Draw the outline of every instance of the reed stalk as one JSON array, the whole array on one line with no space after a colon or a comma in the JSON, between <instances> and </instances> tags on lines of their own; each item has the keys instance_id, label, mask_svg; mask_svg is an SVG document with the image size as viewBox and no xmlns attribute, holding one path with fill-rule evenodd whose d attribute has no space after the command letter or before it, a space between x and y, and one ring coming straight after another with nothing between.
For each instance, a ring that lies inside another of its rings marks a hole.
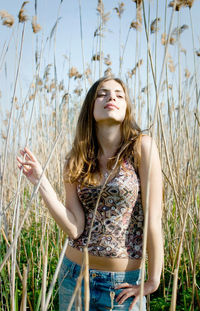
<instances>
[{"instance_id":1,"label":"reed stalk","mask_svg":"<svg viewBox=\"0 0 200 311\"><path fill-rule=\"evenodd\" d=\"M12 38L13 40L14 30L13 29L7 45L6 47L6 42L4 45L2 49L2 51L0 57L0 72L1 72L3 65L5 61L6 56L8 52L11 42Z\"/></svg>"},{"instance_id":2,"label":"reed stalk","mask_svg":"<svg viewBox=\"0 0 200 311\"><path fill-rule=\"evenodd\" d=\"M148 35L146 21L145 12L144 1L143 3L143 10L145 29L146 36L147 40L149 56L151 61L151 67L154 80L155 89L156 93L156 105L154 110L154 114L152 132L152 139L154 139L155 131L155 123L159 109L159 95L161 87L162 79L166 62L167 49L169 42L173 20L174 12L174 10L172 11L170 24L168 34L168 38L166 46L165 51L160 77L158 88L156 83L155 76L150 48L149 43L149 39ZM142 311L142 304L144 289L145 264L146 253L147 241L148 219L149 215L149 187L150 189L149 180L151 168L152 156L152 144L151 142L151 146L149 158L149 164L147 178L146 200L145 205L145 216L144 214L145 220L144 224L143 241L143 252L142 259L141 280L140 301L140 311Z\"/></svg>"},{"instance_id":3,"label":"reed stalk","mask_svg":"<svg viewBox=\"0 0 200 311\"><path fill-rule=\"evenodd\" d=\"M89 311L90 300L90 296L89 281L89 264L88 249L86 248L84 248L84 257L85 265L84 270L85 268L84 279L84 290L85 288L84 295L84 305L85 311Z\"/></svg>"},{"instance_id":4,"label":"reed stalk","mask_svg":"<svg viewBox=\"0 0 200 311\"><path fill-rule=\"evenodd\" d=\"M45 308L46 292L47 283L46 285L47 276L47 267L48 259L47 255L48 257L47 251L48 253L48 243L46 246L46 250L44 254L43 255L43 268L42 285L42 291L41 306L41 310L43 311Z\"/></svg>"},{"instance_id":5,"label":"reed stalk","mask_svg":"<svg viewBox=\"0 0 200 311\"><path fill-rule=\"evenodd\" d=\"M174 272L173 289L172 294L172 298L170 307L170 311L175 311L176 309L176 304L177 290L178 274L181 258L183 248L183 244L185 231L187 220L188 213L189 209L190 196L189 194L188 203L188 204L186 212L184 219L184 222L181 234L180 242L179 243L177 253L177 261L176 266Z\"/></svg>"},{"instance_id":6,"label":"reed stalk","mask_svg":"<svg viewBox=\"0 0 200 311\"><path fill-rule=\"evenodd\" d=\"M22 53L24 38L25 28L25 24L24 22L23 26L21 38L20 49L18 62L16 75L14 85L13 94L11 102L11 107L8 124L7 135L5 144L4 155L4 159L3 163L1 180L0 197L0 227L1 229L2 219L2 214L5 218L3 207L3 189L5 174L7 161L8 147L10 135L11 127L11 123L14 107L14 100L16 92L17 85L19 74L20 67L21 63ZM6 221L4 218L4 222L6 223Z\"/></svg>"},{"instance_id":7,"label":"reed stalk","mask_svg":"<svg viewBox=\"0 0 200 311\"><path fill-rule=\"evenodd\" d=\"M26 267L24 265L23 267L23 275L22 290L22 298L20 307L20 311L26 311L27 307L27 279L28 273L26 272L28 272Z\"/></svg>"},{"instance_id":8,"label":"reed stalk","mask_svg":"<svg viewBox=\"0 0 200 311\"><path fill-rule=\"evenodd\" d=\"M80 24L80 30L81 46L82 61L83 71L83 75L84 81L85 91L86 93L86 83L85 68L85 64L84 49L83 31L82 20L82 13L81 4L81 0L79 0L79 8Z\"/></svg>"},{"instance_id":9,"label":"reed stalk","mask_svg":"<svg viewBox=\"0 0 200 311\"><path fill-rule=\"evenodd\" d=\"M58 276L63 259L64 258L68 243L68 238L66 238L66 239L61 252L58 263L56 267L56 269L51 282L48 293L47 294L44 310L45 311L49 310L48 309L49 304L51 296L52 296L53 290L54 287Z\"/></svg>"}]
</instances>

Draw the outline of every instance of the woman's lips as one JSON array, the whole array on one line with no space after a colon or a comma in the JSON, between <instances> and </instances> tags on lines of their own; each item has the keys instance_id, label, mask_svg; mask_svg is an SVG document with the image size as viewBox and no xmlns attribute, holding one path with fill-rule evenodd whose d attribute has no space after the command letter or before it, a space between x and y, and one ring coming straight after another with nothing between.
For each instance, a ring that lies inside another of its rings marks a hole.
<instances>
[{"instance_id":1,"label":"woman's lips","mask_svg":"<svg viewBox=\"0 0 200 311\"><path fill-rule=\"evenodd\" d=\"M105 105L104 109L113 109L114 108L119 110L119 109L115 104L109 103L106 105Z\"/></svg>"}]
</instances>

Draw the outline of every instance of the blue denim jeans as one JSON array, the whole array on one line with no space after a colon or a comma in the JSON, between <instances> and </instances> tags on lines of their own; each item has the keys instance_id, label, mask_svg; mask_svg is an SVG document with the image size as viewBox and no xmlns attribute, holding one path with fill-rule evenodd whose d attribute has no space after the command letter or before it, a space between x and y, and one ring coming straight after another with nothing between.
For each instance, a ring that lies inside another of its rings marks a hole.
<instances>
[{"instance_id":1,"label":"blue denim jeans","mask_svg":"<svg viewBox=\"0 0 200 311\"><path fill-rule=\"evenodd\" d=\"M129 297L121 306L116 302L114 297L117 297L122 290L123 289L115 289L115 286L125 282L130 283L135 285L140 283L140 270L137 270L125 272L109 272L91 269L89 270L90 286L90 311L120 310L122 311L129 310L130 305L133 300L133 297ZM59 311L66 311L72 297L81 268L80 266L72 262L68 258L64 257L59 276ZM81 294L77 296L75 301L71 310L75 311L79 310L84 311L84 285L82 281ZM140 307L140 303L139 300L133 308L132 311L139 311ZM146 299L147 298L143 297L143 306L142 310L145 311L146 309ZM82 305L81 310L76 307L80 304ZM76 299L81 296L81 303Z\"/></svg>"}]
</instances>

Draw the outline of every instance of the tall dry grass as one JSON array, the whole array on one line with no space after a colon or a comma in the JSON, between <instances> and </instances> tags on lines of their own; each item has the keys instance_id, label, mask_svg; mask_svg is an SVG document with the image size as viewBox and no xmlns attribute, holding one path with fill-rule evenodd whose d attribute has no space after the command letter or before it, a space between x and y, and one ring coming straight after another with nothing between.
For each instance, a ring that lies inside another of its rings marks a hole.
<instances>
[{"instance_id":1,"label":"tall dry grass","mask_svg":"<svg viewBox=\"0 0 200 311\"><path fill-rule=\"evenodd\" d=\"M85 64L87 58L84 52L84 33L82 15L82 2L79 0L79 22L81 33L81 54L83 66L79 69L71 63L70 55L66 61L68 68L68 80L58 78L57 72L56 49L57 29L60 18L62 1L58 5L58 13L49 37L52 42L53 56L52 63L43 67L42 62L45 57L45 47L37 48L36 55L40 55L36 60L35 73L31 80L26 96L17 99L16 91L19 86L19 73L23 60L23 49L27 18L25 10L27 4L23 3L18 16L18 27L14 29L14 18L7 12L1 11L1 16L4 27L11 27L11 36L2 48L0 55L0 70L5 63L7 52L13 39L13 34L16 30L21 37L16 52L16 69L15 82L12 89L11 109L2 123L1 176L1 194L0 225L1 229L0 268L0 310L58 310L58 290L57 277L67 244L67 238L51 218L41 199L37 194L39 183L34 189L17 170L15 157L18 151L24 144L29 145L44 166L44 171L53 185L60 199L64 202L62 175L64 158L71 145L79 110L85 93L93 81L104 74L110 74L113 70L111 57L103 55L106 32L106 25L112 17L105 9L103 1L97 2L97 27L94 32L92 58L90 65ZM157 1L152 2L135 1L135 17L127 30L123 47L122 44L122 21L127 4L122 2L113 8L119 19L119 67L117 71L126 81L132 99L134 112L138 121L156 140L160 153L164 183L163 212L163 229L165 258L160 289L149 298L148 309L155 310L199 310L200 304L199 234L200 230L199 205L199 127L200 123L199 108L198 59L200 55L195 40L192 12L193 1L177 1L165 2L163 15L166 19L161 23ZM189 30L193 39L193 52L188 55L181 45L181 34L188 28L180 23L180 15L186 9L190 18ZM130 39L135 47L135 58L131 59L132 69L124 73L126 50ZM78 294L81 281L85 277L86 288L88 279L88 264L86 251L85 260L76 290ZM39 36L41 27L37 22L37 9L32 24L33 32ZM146 42L146 60L141 58L139 46L142 40ZM164 51L162 55L162 66L158 69L158 56L161 49ZM188 58L193 59L193 69L188 68ZM85 303L88 310L88 292ZM143 273L146 263L143 259ZM170 56L173 47L174 55ZM145 249L142 257L145 258Z\"/></svg>"}]
</instances>

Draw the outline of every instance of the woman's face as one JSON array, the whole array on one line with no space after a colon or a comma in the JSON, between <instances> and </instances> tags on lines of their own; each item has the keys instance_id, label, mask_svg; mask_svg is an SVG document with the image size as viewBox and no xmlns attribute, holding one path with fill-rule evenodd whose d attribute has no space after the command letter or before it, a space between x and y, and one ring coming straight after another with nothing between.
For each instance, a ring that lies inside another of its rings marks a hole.
<instances>
[{"instance_id":1,"label":"woman's face","mask_svg":"<svg viewBox=\"0 0 200 311\"><path fill-rule=\"evenodd\" d=\"M124 91L122 87L119 83L114 80L109 80L104 82L103 82L100 88L97 93L97 97L95 101L94 106L93 115L96 122L104 122L108 123L113 122L122 123L125 117L127 104L126 105L126 100Z\"/></svg>"}]
</instances>

